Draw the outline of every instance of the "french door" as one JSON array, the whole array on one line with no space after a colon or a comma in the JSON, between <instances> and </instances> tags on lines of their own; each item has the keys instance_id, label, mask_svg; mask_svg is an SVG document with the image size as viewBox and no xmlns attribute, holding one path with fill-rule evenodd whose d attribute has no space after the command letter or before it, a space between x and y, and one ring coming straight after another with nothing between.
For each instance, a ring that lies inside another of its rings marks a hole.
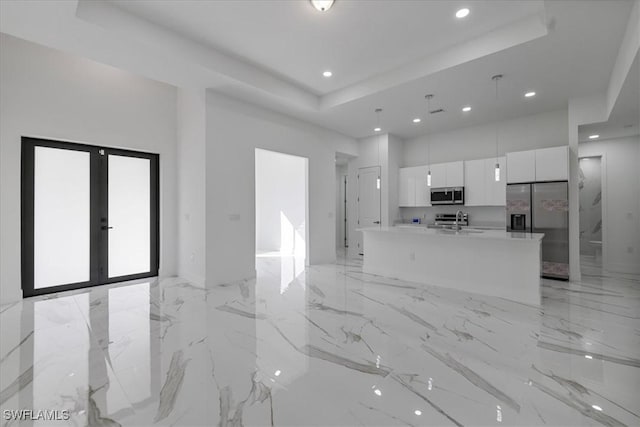
<instances>
[{"instance_id":1,"label":"french door","mask_svg":"<svg viewBox=\"0 0 640 427\"><path fill-rule=\"evenodd\" d=\"M21 231L22 287L24 297L140 278L157 276L159 266L159 157L154 154L80 144L22 137L21 209Z\"/></svg>"}]
</instances>

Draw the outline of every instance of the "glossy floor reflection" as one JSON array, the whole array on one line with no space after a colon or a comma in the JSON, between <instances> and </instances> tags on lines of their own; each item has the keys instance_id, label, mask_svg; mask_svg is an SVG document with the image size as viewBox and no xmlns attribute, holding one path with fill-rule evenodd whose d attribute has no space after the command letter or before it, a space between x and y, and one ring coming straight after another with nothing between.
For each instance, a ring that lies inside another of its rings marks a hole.
<instances>
[{"instance_id":1,"label":"glossy floor reflection","mask_svg":"<svg viewBox=\"0 0 640 427\"><path fill-rule=\"evenodd\" d=\"M582 283L544 282L542 308L425 285L392 280L363 274L358 260L342 260L338 264L306 267L298 260L266 255L257 258L258 279L204 290L177 279L104 287L28 300L0 308L0 409L69 409L72 419L55 423L45 420L34 425L370 425L640 425L640 280L592 275ZM3 418L2 425L18 425Z\"/></svg>"}]
</instances>

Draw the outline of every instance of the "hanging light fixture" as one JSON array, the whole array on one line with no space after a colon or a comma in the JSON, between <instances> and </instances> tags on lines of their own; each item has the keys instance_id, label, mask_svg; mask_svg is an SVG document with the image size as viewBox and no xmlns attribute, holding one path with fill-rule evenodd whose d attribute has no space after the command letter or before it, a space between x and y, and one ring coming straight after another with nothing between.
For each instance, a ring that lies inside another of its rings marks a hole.
<instances>
[{"instance_id":1,"label":"hanging light fixture","mask_svg":"<svg viewBox=\"0 0 640 427\"><path fill-rule=\"evenodd\" d=\"M311 5L312 3L313 7L319 11L324 12L328 11L332 6L334 2L334 0L311 0Z\"/></svg>"},{"instance_id":2,"label":"hanging light fixture","mask_svg":"<svg viewBox=\"0 0 640 427\"><path fill-rule=\"evenodd\" d=\"M499 141L498 130L499 130L498 121L496 120L495 128L496 144L496 160L494 172L494 177L496 182L500 181L500 170L498 148ZM498 89L499 81L502 79L503 75L499 74L492 77L495 82L495 84L496 108L498 105Z\"/></svg>"},{"instance_id":3,"label":"hanging light fixture","mask_svg":"<svg viewBox=\"0 0 640 427\"><path fill-rule=\"evenodd\" d=\"M426 180L427 180L427 186L431 188L431 181L430 158L430 144L428 138L429 138L427 125L427 121L431 110L430 107L430 101L434 95L432 94L428 94L424 96L427 101L427 109L425 117L425 128L427 131L427 145L426 149L427 157L427 168L428 168Z\"/></svg>"},{"instance_id":4,"label":"hanging light fixture","mask_svg":"<svg viewBox=\"0 0 640 427\"><path fill-rule=\"evenodd\" d=\"M375 130L376 132L380 132L381 131L380 120L380 113L383 111L382 108L377 108L375 111L377 118L376 126ZM377 149L377 153L378 165L380 168L380 139L382 138L381 134L378 138ZM381 187L381 178L382 177L378 176L376 182L376 186L379 191Z\"/></svg>"}]
</instances>

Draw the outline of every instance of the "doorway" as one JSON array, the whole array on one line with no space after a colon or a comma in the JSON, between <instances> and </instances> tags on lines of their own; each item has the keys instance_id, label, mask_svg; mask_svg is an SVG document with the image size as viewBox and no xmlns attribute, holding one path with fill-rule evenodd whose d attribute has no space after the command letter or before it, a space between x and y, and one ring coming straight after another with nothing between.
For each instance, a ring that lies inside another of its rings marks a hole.
<instances>
[{"instance_id":1,"label":"doorway","mask_svg":"<svg viewBox=\"0 0 640 427\"><path fill-rule=\"evenodd\" d=\"M357 198L358 214L358 218L357 223L359 228L378 227L381 225L381 185L380 166L373 166L358 169L358 194ZM358 238L357 247L359 255L364 255L364 250L361 232L357 233Z\"/></svg>"},{"instance_id":2,"label":"doorway","mask_svg":"<svg viewBox=\"0 0 640 427\"><path fill-rule=\"evenodd\" d=\"M159 156L155 154L65 142L22 137L21 215L22 289L25 297L141 278L157 276L159 267Z\"/></svg>"},{"instance_id":3,"label":"doorway","mask_svg":"<svg viewBox=\"0 0 640 427\"><path fill-rule=\"evenodd\" d=\"M261 149L255 149L255 240L258 275L263 268L278 269L278 262L280 269L281 289L286 289L291 282L303 272L306 264L309 244L308 237L308 158ZM265 259L276 260L274 264Z\"/></svg>"},{"instance_id":4,"label":"doorway","mask_svg":"<svg viewBox=\"0 0 640 427\"><path fill-rule=\"evenodd\" d=\"M603 264L603 212L602 207L603 203L602 172L602 156L591 156L579 158L579 213L581 269L588 274L593 273L600 274Z\"/></svg>"}]
</instances>

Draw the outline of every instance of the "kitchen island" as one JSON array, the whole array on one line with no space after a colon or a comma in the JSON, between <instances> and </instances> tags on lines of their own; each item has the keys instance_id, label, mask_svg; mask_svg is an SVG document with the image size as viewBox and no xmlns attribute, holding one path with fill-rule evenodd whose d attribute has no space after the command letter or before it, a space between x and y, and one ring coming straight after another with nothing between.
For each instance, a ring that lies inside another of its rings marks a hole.
<instances>
[{"instance_id":1,"label":"kitchen island","mask_svg":"<svg viewBox=\"0 0 640 427\"><path fill-rule=\"evenodd\" d=\"M358 229L363 233L364 259L363 272L410 281L457 289L469 292L500 297L527 304L540 306L541 240L545 234L537 233L509 232L498 230L486 230L464 229L457 231L422 227L379 227Z\"/></svg>"}]
</instances>

